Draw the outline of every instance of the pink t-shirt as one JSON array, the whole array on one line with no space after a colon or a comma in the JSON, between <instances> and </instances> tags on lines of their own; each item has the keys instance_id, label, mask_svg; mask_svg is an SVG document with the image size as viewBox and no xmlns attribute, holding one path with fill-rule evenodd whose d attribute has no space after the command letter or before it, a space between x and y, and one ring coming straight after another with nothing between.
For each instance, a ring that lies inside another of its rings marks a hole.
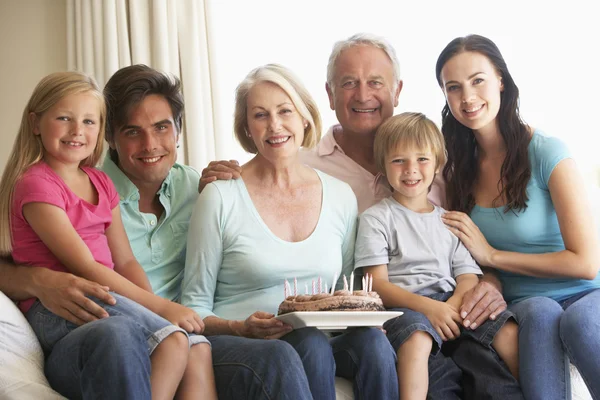
<instances>
[{"instance_id":1,"label":"pink t-shirt","mask_svg":"<svg viewBox=\"0 0 600 400\"><path fill-rule=\"evenodd\" d=\"M109 177L104 173L94 168L86 167L81 168L89 177L98 194L98 204L94 205L78 197L52 169L45 162L39 162L27 170L15 186L11 211L12 254L13 260L17 264L48 268L54 270L63 272L67 270L42 241L34 231L23 216L22 209L25 204L36 202L47 203L58 207L64 210L76 231L89 248L95 260L111 269L114 267L105 232L112 220L112 211L119 203L118 193ZM34 298L19 302L20 309L25 312L29 309L35 300Z\"/></svg>"},{"instance_id":2,"label":"pink t-shirt","mask_svg":"<svg viewBox=\"0 0 600 400\"><path fill-rule=\"evenodd\" d=\"M304 150L300 152L300 158L303 163L311 167L322 171L350 185L357 198L359 214L371 206L392 195L392 189L385 176L380 173L374 175L365 169L345 154L341 147L336 143L333 133L334 129L342 129L339 125L331 127L315 148L310 150ZM445 193L443 180L441 174L437 174L428 197L431 202L438 206L442 206Z\"/></svg>"}]
</instances>

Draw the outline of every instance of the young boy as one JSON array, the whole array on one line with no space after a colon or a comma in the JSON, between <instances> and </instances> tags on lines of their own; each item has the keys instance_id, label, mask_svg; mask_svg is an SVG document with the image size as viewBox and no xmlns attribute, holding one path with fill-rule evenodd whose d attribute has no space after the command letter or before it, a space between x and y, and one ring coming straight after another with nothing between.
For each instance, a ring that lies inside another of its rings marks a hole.
<instances>
[{"instance_id":1,"label":"young boy","mask_svg":"<svg viewBox=\"0 0 600 400\"><path fill-rule=\"evenodd\" d=\"M444 342L468 335L483 345L494 349L508 366L513 376L518 377L517 325L508 310L472 330L461 329L462 320L458 312L464 293L475 286L482 272L460 240L440 220L445 210L430 203L426 198L435 176L446 161L444 140L436 125L421 113L403 113L387 120L377 131L374 147L375 160L381 172L385 174L393 190L393 194L365 211L360 217L355 253L355 268L362 268L373 275L373 287L380 295L386 307L404 311L403 315L387 322L384 326L388 337L397 352L400 399L426 399L428 387L428 355L439 353Z\"/></svg>"}]
</instances>

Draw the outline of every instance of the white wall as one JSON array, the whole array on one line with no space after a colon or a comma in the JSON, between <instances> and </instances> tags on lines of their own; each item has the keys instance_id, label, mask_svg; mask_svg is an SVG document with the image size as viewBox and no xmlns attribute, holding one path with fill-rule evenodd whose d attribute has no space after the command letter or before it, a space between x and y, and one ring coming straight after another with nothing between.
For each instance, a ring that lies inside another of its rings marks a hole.
<instances>
[{"instance_id":1,"label":"white wall","mask_svg":"<svg viewBox=\"0 0 600 400\"><path fill-rule=\"evenodd\" d=\"M67 69L66 24L66 0L0 0L0 120L2 124L0 131L0 174L3 172L16 135L24 108L37 82L44 76L53 72Z\"/></svg>"},{"instance_id":2,"label":"white wall","mask_svg":"<svg viewBox=\"0 0 600 400\"><path fill-rule=\"evenodd\" d=\"M223 142L228 142L219 158L248 159L232 138L232 118L235 87L253 67L271 62L284 64L298 74L317 102L326 127L335 122L335 114L330 110L325 90L326 65L333 43L357 32L369 32L386 37L397 50L404 86L396 112L421 111L440 124L444 99L435 79L435 63L440 52L451 39L471 33L481 34L496 41L521 92L521 114L527 123L567 142L589 183L597 186L600 161L595 144L600 133L597 115L600 108L600 81L597 70L600 60L600 28L594 1L551 2L540 0L514 0L473 2L469 0L429 0L411 1L389 0L308 0L302 2L283 2L279 0L228 1L207 0L211 21L227 21L224 23L208 22L213 40L213 91L217 96L217 129ZM231 3L236 5L233 13Z\"/></svg>"}]
</instances>

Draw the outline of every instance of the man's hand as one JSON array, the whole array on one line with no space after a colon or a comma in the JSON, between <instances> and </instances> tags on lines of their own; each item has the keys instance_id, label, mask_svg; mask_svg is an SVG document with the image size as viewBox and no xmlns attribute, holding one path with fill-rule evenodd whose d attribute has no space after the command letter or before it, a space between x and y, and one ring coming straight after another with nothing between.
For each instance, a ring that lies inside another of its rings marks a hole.
<instances>
[{"instance_id":1,"label":"man's hand","mask_svg":"<svg viewBox=\"0 0 600 400\"><path fill-rule=\"evenodd\" d=\"M471 329L475 329L487 320L488 318L493 320L508 307L499 289L487 281L482 280L473 288L466 292L463 298L463 303L460 309L460 315L463 320L463 326Z\"/></svg>"},{"instance_id":2,"label":"man's hand","mask_svg":"<svg viewBox=\"0 0 600 400\"><path fill-rule=\"evenodd\" d=\"M209 163L207 167L202 170L201 178L199 183L198 192L201 193L205 186L209 183L218 180L225 180L236 179L240 177L242 169L241 168L236 160L230 160L228 161L223 160L219 161L213 161Z\"/></svg>"},{"instance_id":3,"label":"man's hand","mask_svg":"<svg viewBox=\"0 0 600 400\"><path fill-rule=\"evenodd\" d=\"M81 325L99 319L109 317L108 313L101 307L86 296L92 296L108 304L113 305L117 303L114 297L110 295L108 287L99 284L71 274L54 271L44 268L40 268L39 274L35 276L33 284L35 295L46 308L55 314L77 325Z\"/></svg>"}]
</instances>

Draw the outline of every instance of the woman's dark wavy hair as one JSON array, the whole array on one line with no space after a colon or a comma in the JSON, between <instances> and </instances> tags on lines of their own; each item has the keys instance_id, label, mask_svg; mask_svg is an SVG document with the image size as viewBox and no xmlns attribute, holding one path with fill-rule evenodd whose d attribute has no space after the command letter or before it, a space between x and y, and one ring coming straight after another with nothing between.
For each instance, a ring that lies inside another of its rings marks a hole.
<instances>
[{"instance_id":1,"label":"woman's dark wavy hair","mask_svg":"<svg viewBox=\"0 0 600 400\"><path fill-rule=\"evenodd\" d=\"M181 132L184 109L184 101L182 93L180 80L175 76L161 72L143 64L138 64L119 69L108 81L103 91L106 105L106 133L105 138L108 143L114 140L116 131L127 123L130 111L148 96L153 94L163 96L169 103L177 132ZM109 147L109 155L116 162L118 158L117 151Z\"/></svg>"},{"instance_id":2,"label":"woman's dark wavy hair","mask_svg":"<svg viewBox=\"0 0 600 400\"><path fill-rule=\"evenodd\" d=\"M524 210L527 206L526 187L530 179L531 171L528 155L528 147L530 136L528 127L521 119L519 113L519 91L497 46L489 39L479 35L469 35L454 39L446 46L439 56L436 65L436 76L438 83L442 88L441 72L444 66L452 57L463 52L477 52L487 57L501 76L504 88L501 94L501 102L497 118L499 129L505 143L507 151L500 173L501 177L498 183L500 195L494 200L494 204L504 196L507 201L503 212ZM469 213L475 206L474 187L478 174L478 148L473 131L456 120L446 102L442 112L442 131L447 148L448 160L443 170L443 176L446 182L446 200L448 209Z\"/></svg>"}]
</instances>

